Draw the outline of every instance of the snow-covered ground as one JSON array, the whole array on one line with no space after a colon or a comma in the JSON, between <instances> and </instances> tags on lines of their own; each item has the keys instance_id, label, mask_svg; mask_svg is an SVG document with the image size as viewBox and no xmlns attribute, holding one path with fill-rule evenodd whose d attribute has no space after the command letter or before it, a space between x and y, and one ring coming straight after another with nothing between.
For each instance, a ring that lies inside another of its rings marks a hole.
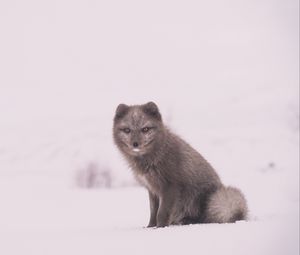
<instances>
[{"instance_id":1,"label":"snow-covered ground","mask_svg":"<svg viewBox=\"0 0 300 255\"><path fill-rule=\"evenodd\" d=\"M220 0L208 2L189 1L179 2L166 0L146 2L136 1L72 1L68 0L52 1L4 1L0 3L0 254L175 254L299 254L299 4L297 0L275 1L271 0L253 1ZM160 107L164 120L169 126L203 154L216 169L225 184L239 187L246 195L250 210L250 221L223 225L215 224L149 229L142 228L147 224L149 211L146 191L136 186L129 169L112 143L112 120L116 106L121 102L130 104L143 103L154 100ZM97 171L108 173L111 178L111 188L83 189L78 181L78 176L86 171L93 165Z\"/></svg>"},{"instance_id":2,"label":"snow-covered ground","mask_svg":"<svg viewBox=\"0 0 300 255\"><path fill-rule=\"evenodd\" d=\"M142 227L147 223L148 212L147 193L140 188L126 188L107 190L83 190L62 188L58 185L41 179L28 179L30 185L24 183L25 179L14 178L13 182L18 188L7 187L6 183L1 183L0 190L1 209L0 228L1 243L0 254L99 254L180 254L184 253L195 254L263 254L297 254L298 232L296 205L290 202L289 207L293 212L287 211L283 214L274 211L274 215L259 219L254 219L249 222L240 222L233 224L210 224L170 227L163 229L147 229Z\"/></svg>"}]
</instances>

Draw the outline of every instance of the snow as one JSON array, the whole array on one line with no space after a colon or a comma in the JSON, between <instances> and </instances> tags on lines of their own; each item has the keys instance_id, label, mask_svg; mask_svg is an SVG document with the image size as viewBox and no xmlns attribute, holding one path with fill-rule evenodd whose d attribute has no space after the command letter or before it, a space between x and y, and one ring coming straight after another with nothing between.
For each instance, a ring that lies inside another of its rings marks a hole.
<instances>
[{"instance_id":1,"label":"snow","mask_svg":"<svg viewBox=\"0 0 300 255\"><path fill-rule=\"evenodd\" d=\"M299 254L299 21L299 4L297 0L277 1L220 1L203 2L191 1L179 2L166 0L149 2L129 1L53 1L0 1L0 254L175 254ZM164 120L172 130L180 135L201 153L216 169L225 184L240 188L248 200L251 220L234 224L210 224L170 227L162 229L146 229L149 213L147 192L136 184L128 167L112 142L112 119L118 103L136 104L154 101L159 105ZM91 186L106 183L100 178L111 178L111 188L86 189L77 181L86 182L89 174L98 174L99 179Z\"/></svg>"},{"instance_id":2,"label":"snow","mask_svg":"<svg viewBox=\"0 0 300 255\"><path fill-rule=\"evenodd\" d=\"M2 180L0 194L1 205L0 232L1 239L0 254L127 254L166 254L181 254L185 252L195 254L203 253L208 254L217 254L221 252L225 254L297 254L298 233L297 212L286 212L283 216L277 213L264 219L253 219L249 222L240 221L234 224L210 224L168 227L163 229L147 229L143 227L147 224L149 210L148 212L147 194L145 190L138 187L97 190L81 190L74 188L64 188L59 184L46 178L29 179L25 182L24 178L15 178ZM297 209L294 205L290 204L290 209Z\"/></svg>"}]
</instances>

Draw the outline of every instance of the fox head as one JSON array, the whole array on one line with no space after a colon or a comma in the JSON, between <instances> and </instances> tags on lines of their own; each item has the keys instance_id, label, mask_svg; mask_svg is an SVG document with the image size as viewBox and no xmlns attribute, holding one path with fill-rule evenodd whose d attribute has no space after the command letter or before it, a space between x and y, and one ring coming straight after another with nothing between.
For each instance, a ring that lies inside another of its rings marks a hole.
<instances>
[{"instance_id":1,"label":"fox head","mask_svg":"<svg viewBox=\"0 0 300 255\"><path fill-rule=\"evenodd\" d=\"M127 155L134 156L138 157L150 153L154 150L159 140L162 136L163 126L161 115L158 108L156 104L152 102L142 105L138 105L130 106L123 104L121 104L117 107L114 119L113 133L114 141L121 151Z\"/></svg>"}]
</instances>

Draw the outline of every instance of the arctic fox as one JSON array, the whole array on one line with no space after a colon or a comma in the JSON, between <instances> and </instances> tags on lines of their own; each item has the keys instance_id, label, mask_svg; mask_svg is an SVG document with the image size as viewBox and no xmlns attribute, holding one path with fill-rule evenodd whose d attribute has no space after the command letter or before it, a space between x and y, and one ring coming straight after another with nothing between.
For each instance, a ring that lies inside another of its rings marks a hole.
<instances>
[{"instance_id":1,"label":"arctic fox","mask_svg":"<svg viewBox=\"0 0 300 255\"><path fill-rule=\"evenodd\" d=\"M231 187L226 187L222 184L218 175L212 167L199 153L183 140L179 137L171 132L164 124L157 105L152 102L142 105L128 106L122 103L117 107L114 119L113 134L114 140L116 144L129 163L138 182L148 190L150 203L150 218L148 227L163 227L171 225L199 223L227 223L246 219L248 210L246 201L242 193L238 189Z\"/></svg>"}]
</instances>

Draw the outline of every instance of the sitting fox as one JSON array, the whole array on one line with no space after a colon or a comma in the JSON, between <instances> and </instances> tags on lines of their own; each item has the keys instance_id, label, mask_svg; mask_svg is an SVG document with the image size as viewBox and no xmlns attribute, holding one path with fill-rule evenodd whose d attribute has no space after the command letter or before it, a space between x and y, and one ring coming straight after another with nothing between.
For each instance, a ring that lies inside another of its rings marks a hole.
<instances>
[{"instance_id":1,"label":"sitting fox","mask_svg":"<svg viewBox=\"0 0 300 255\"><path fill-rule=\"evenodd\" d=\"M150 203L150 219L148 227L163 227L171 225L199 223L228 223L247 219L247 203L243 195L238 189L231 187L225 187L214 169L199 153L183 140L179 137L171 132L164 124L157 105L152 102L142 105L128 106L124 104L120 104L117 108L114 119L113 134L114 140L116 144L129 163L138 182L148 190Z\"/></svg>"}]
</instances>

